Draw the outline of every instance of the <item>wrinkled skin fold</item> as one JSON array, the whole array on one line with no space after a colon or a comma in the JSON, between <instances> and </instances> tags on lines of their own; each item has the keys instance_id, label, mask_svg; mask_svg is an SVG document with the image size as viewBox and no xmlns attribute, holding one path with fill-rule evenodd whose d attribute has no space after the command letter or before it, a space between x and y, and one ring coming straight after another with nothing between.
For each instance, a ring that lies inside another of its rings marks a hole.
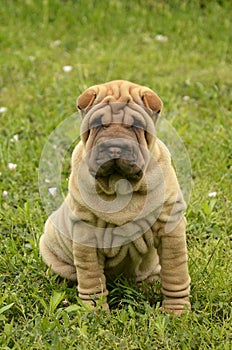
<instances>
[{"instance_id":1,"label":"wrinkled skin fold","mask_svg":"<svg viewBox=\"0 0 232 350\"><path fill-rule=\"evenodd\" d=\"M53 272L71 280L77 280L79 297L85 302L97 301L102 295L108 295L106 281L122 275L139 283L143 281L150 283L160 278L162 284L163 308L169 312L178 315L185 309L190 309L189 295L190 291L190 278L188 273L185 228L186 222L184 216L185 205L171 161L170 154L166 147L155 135L155 123L163 103L152 90L126 81L114 81L87 89L78 100L78 105L82 112L81 140L72 153L72 167L69 183L69 192L60 208L50 215L45 225L45 229L40 241L40 251L43 259ZM108 308L107 299L103 307Z\"/></svg>"}]
</instances>

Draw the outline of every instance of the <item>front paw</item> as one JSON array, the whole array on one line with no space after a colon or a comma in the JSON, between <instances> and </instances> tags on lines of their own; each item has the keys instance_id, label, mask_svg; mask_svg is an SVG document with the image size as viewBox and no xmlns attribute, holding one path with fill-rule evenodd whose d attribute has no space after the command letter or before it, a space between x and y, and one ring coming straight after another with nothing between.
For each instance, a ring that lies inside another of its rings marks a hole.
<instances>
[{"instance_id":1,"label":"front paw","mask_svg":"<svg viewBox=\"0 0 232 350\"><path fill-rule=\"evenodd\" d=\"M191 305L189 301L189 298L178 298L176 299L164 299L162 304L161 311L166 312L172 316L177 317L175 316L179 316L184 313L189 313L191 309Z\"/></svg>"},{"instance_id":2,"label":"front paw","mask_svg":"<svg viewBox=\"0 0 232 350\"><path fill-rule=\"evenodd\" d=\"M163 312L164 312L168 313L170 316L174 317L177 317L185 313L185 314L190 312L190 309L184 309L186 308L180 309L174 309L162 307L159 309Z\"/></svg>"},{"instance_id":3,"label":"front paw","mask_svg":"<svg viewBox=\"0 0 232 350\"><path fill-rule=\"evenodd\" d=\"M102 299L97 300L93 299L87 299L89 300L83 299L85 300L81 299L81 303L87 312L91 312L101 310L107 311L105 312L110 313L109 305L108 304L106 300L106 298Z\"/></svg>"}]
</instances>

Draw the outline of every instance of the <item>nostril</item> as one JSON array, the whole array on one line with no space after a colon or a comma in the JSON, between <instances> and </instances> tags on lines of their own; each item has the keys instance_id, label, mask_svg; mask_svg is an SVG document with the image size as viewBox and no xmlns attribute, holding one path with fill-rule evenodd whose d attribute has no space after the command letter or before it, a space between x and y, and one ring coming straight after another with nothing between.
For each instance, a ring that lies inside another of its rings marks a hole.
<instances>
[{"instance_id":1,"label":"nostril","mask_svg":"<svg viewBox=\"0 0 232 350\"><path fill-rule=\"evenodd\" d=\"M119 147L109 147L108 150L108 155L112 158L120 158L122 154L122 149Z\"/></svg>"}]
</instances>

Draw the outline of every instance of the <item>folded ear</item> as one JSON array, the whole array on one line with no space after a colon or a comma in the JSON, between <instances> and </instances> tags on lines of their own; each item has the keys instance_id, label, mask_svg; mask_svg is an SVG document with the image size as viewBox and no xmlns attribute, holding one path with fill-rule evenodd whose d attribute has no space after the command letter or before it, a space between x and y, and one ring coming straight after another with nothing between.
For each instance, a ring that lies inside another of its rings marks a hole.
<instances>
[{"instance_id":1,"label":"folded ear","mask_svg":"<svg viewBox=\"0 0 232 350\"><path fill-rule=\"evenodd\" d=\"M93 103L95 99L97 94L96 93L94 90L87 90L80 95L77 100L77 105L78 109L82 110L91 106L92 106Z\"/></svg>"},{"instance_id":2,"label":"folded ear","mask_svg":"<svg viewBox=\"0 0 232 350\"><path fill-rule=\"evenodd\" d=\"M142 94L141 98L143 102L146 107L152 110L158 114L161 112L163 104L161 100L158 96L158 95L151 91L147 91Z\"/></svg>"}]
</instances>

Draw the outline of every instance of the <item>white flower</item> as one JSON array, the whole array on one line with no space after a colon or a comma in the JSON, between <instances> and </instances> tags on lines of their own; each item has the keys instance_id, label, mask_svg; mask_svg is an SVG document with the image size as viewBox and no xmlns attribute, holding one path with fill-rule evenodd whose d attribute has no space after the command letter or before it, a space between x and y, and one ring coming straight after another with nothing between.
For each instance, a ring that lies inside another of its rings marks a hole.
<instances>
[{"instance_id":1,"label":"white flower","mask_svg":"<svg viewBox=\"0 0 232 350\"><path fill-rule=\"evenodd\" d=\"M32 247L30 243L27 243L23 246L25 246L25 248L31 249Z\"/></svg>"},{"instance_id":2,"label":"white flower","mask_svg":"<svg viewBox=\"0 0 232 350\"><path fill-rule=\"evenodd\" d=\"M209 195L207 196L212 197L216 197L217 193L218 192L211 192L207 194Z\"/></svg>"},{"instance_id":3,"label":"white flower","mask_svg":"<svg viewBox=\"0 0 232 350\"><path fill-rule=\"evenodd\" d=\"M52 187L48 189L49 193L53 196L55 197L56 195L57 188L56 187Z\"/></svg>"},{"instance_id":4,"label":"white flower","mask_svg":"<svg viewBox=\"0 0 232 350\"><path fill-rule=\"evenodd\" d=\"M44 183L50 183L50 180L48 179L43 180L46 182Z\"/></svg>"},{"instance_id":5,"label":"white flower","mask_svg":"<svg viewBox=\"0 0 232 350\"><path fill-rule=\"evenodd\" d=\"M159 34L155 36L155 40L161 42L167 42L168 41L168 37L160 34Z\"/></svg>"},{"instance_id":6,"label":"white flower","mask_svg":"<svg viewBox=\"0 0 232 350\"><path fill-rule=\"evenodd\" d=\"M64 66L63 67L63 71L65 72L69 72L74 68L72 66L68 65Z\"/></svg>"},{"instance_id":7,"label":"white flower","mask_svg":"<svg viewBox=\"0 0 232 350\"><path fill-rule=\"evenodd\" d=\"M0 113L5 113L7 111L7 107L0 107Z\"/></svg>"},{"instance_id":8,"label":"white flower","mask_svg":"<svg viewBox=\"0 0 232 350\"><path fill-rule=\"evenodd\" d=\"M34 62L36 58L35 56L30 56L32 55L28 56L29 60L32 62Z\"/></svg>"},{"instance_id":9,"label":"white flower","mask_svg":"<svg viewBox=\"0 0 232 350\"><path fill-rule=\"evenodd\" d=\"M61 40L56 40L52 42L51 41L51 46L54 47L56 47L60 45L61 44Z\"/></svg>"},{"instance_id":10,"label":"white flower","mask_svg":"<svg viewBox=\"0 0 232 350\"><path fill-rule=\"evenodd\" d=\"M8 193L5 189L2 193L2 196L6 197L8 194Z\"/></svg>"},{"instance_id":11,"label":"white flower","mask_svg":"<svg viewBox=\"0 0 232 350\"><path fill-rule=\"evenodd\" d=\"M64 304L62 305L66 307L69 306L69 303L65 298L62 303Z\"/></svg>"},{"instance_id":12,"label":"white flower","mask_svg":"<svg viewBox=\"0 0 232 350\"><path fill-rule=\"evenodd\" d=\"M189 101L190 99L190 97L186 95L186 96L183 97L184 102L185 101Z\"/></svg>"},{"instance_id":13,"label":"white flower","mask_svg":"<svg viewBox=\"0 0 232 350\"><path fill-rule=\"evenodd\" d=\"M18 142L19 141L19 137L18 134L15 134L10 140L10 142Z\"/></svg>"},{"instance_id":14,"label":"white flower","mask_svg":"<svg viewBox=\"0 0 232 350\"><path fill-rule=\"evenodd\" d=\"M17 168L17 164L12 163L8 163L8 168L11 170L15 170Z\"/></svg>"}]
</instances>

